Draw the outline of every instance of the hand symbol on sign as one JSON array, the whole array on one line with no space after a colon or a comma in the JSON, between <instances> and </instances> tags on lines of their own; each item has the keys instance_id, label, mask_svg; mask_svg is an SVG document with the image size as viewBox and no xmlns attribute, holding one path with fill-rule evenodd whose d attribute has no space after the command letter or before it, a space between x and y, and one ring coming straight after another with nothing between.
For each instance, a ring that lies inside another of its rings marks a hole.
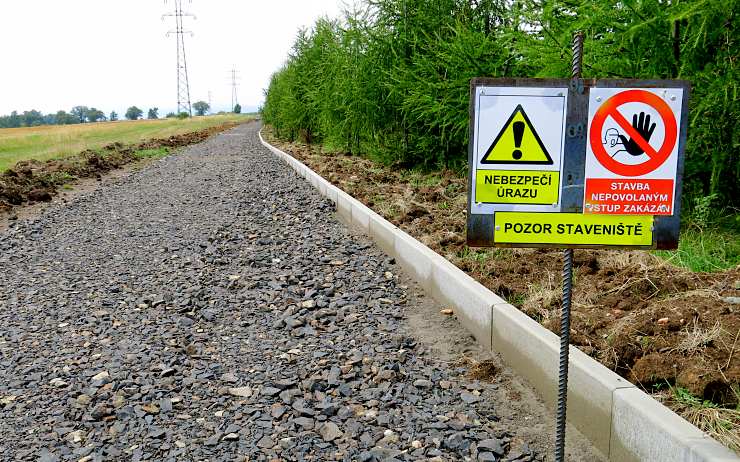
<instances>
[{"instance_id":1,"label":"hand symbol on sign","mask_svg":"<svg viewBox=\"0 0 740 462\"><path fill-rule=\"evenodd\" d=\"M656 127L656 123L650 124L651 117L643 112L640 112L638 120L638 114L634 114L632 120L632 125L645 141L648 143ZM631 137L629 140L623 135L618 135L627 152L633 156L638 156L644 153L644 151Z\"/></svg>"}]
</instances>

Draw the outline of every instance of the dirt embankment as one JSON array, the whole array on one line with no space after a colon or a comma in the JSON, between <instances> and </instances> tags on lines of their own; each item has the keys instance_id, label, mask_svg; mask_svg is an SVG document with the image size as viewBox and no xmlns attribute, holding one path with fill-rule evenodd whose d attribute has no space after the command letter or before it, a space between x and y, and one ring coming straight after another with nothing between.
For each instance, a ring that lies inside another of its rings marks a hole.
<instances>
[{"instance_id":1,"label":"dirt embankment","mask_svg":"<svg viewBox=\"0 0 740 462\"><path fill-rule=\"evenodd\" d=\"M686 389L698 397L729 408L737 407L740 384L740 267L716 273L693 273L645 252L578 250L575 254L575 289L571 337L572 343L627 379L649 391L671 384ZM560 252L540 249L469 249L465 243L466 180L449 171L426 175L385 167L362 158L320 152L318 148L276 140L263 130L268 139L427 245L554 332L559 334L560 286L562 265Z\"/></svg>"},{"instance_id":2,"label":"dirt embankment","mask_svg":"<svg viewBox=\"0 0 740 462\"><path fill-rule=\"evenodd\" d=\"M175 135L168 138L147 140L138 144L125 145L120 143L113 143L105 146L99 150L87 150L73 156L45 161L30 160L18 162L15 166L0 174L0 213L10 211L13 207L32 202L43 202L50 201L60 186L75 179L99 177L112 170L120 168L139 159L134 153L144 150L164 148L172 149L199 143L216 134L236 126L239 123L229 123L181 135Z\"/></svg>"}]
</instances>

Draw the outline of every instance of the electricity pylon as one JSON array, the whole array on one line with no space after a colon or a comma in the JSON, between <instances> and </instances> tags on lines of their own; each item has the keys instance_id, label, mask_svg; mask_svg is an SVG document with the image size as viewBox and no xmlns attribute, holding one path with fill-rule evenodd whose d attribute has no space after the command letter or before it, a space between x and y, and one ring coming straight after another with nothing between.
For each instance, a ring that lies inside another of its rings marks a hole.
<instances>
[{"instance_id":1,"label":"electricity pylon","mask_svg":"<svg viewBox=\"0 0 740 462\"><path fill-rule=\"evenodd\" d=\"M184 0L165 0L165 4L169 1L174 2L174 11L163 15L162 20L166 17L174 17L176 25L175 29L168 31L166 35L169 36L175 33L177 45L177 113L185 112L192 117L192 110L190 98L189 83L184 38L185 34L193 35L192 31L185 30L183 26L183 17L190 17L195 18L194 15L183 11L182 5ZM189 0L188 3L193 3Z\"/></svg>"},{"instance_id":2,"label":"electricity pylon","mask_svg":"<svg viewBox=\"0 0 740 462\"><path fill-rule=\"evenodd\" d=\"M231 75L232 96L231 103L231 110L233 111L235 107L238 102L237 92L238 82L239 77L238 72L235 67L232 67L232 70L230 71Z\"/></svg>"}]
</instances>

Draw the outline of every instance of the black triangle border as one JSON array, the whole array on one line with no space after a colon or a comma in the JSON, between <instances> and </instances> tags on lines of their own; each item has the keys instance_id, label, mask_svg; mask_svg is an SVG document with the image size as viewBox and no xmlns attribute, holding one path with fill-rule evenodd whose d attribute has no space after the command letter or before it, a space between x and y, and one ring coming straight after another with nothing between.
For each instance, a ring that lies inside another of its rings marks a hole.
<instances>
[{"instance_id":1,"label":"black triangle border","mask_svg":"<svg viewBox=\"0 0 740 462\"><path fill-rule=\"evenodd\" d=\"M503 127L486 152L480 162L482 164L488 165L495 164L513 164L536 165L553 165L554 163L552 158L540 138L534 126L528 117L521 104L518 104L508 119L503 126ZM525 161L512 159L511 161L495 161L487 160L493 149L498 142L517 113L517 112L521 112L532 132L535 138L548 160L546 161Z\"/></svg>"}]
</instances>

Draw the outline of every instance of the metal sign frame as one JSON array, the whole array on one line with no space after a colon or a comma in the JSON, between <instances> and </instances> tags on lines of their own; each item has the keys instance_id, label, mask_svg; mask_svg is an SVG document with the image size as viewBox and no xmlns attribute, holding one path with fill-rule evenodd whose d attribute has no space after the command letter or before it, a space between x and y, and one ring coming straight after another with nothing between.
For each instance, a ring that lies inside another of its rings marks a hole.
<instances>
[{"instance_id":1,"label":"metal sign frame","mask_svg":"<svg viewBox=\"0 0 740 462\"><path fill-rule=\"evenodd\" d=\"M674 80L588 79L476 78L470 82L470 121L475 120L478 88L487 86L504 87L551 87L568 88L566 115L566 130L561 170L562 182L560 213L583 213L585 180L585 165L588 136L588 107L591 88L669 88L682 89L681 114L679 124L677 172L674 187L674 206L672 215L655 215L652 246L577 245L557 244L506 244L494 242L494 214L471 214L474 163L476 157L474 152L475 124L470 122L468 157L471 172L468 176L467 244L476 247L492 247L589 248L630 249L677 249L679 235L681 203L681 187L683 178L684 160L688 123L688 101L690 93L690 85L688 81Z\"/></svg>"}]
</instances>

